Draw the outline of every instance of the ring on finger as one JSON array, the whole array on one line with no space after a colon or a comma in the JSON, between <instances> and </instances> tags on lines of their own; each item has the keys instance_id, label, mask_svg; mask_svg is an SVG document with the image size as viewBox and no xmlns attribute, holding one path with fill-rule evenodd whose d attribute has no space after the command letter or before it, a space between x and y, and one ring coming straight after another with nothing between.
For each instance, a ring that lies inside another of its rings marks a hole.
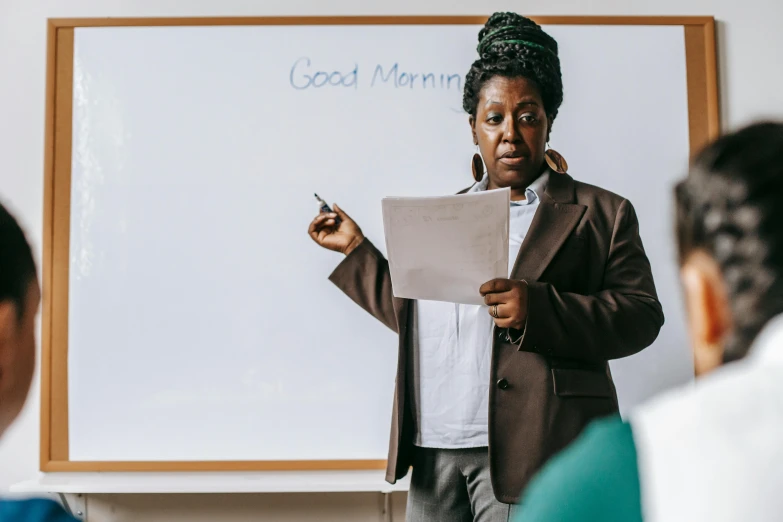
<instances>
[{"instance_id":1,"label":"ring on finger","mask_svg":"<svg viewBox=\"0 0 783 522\"><path fill-rule=\"evenodd\" d=\"M494 318L498 318L498 305L496 304L491 307L491 314Z\"/></svg>"}]
</instances>

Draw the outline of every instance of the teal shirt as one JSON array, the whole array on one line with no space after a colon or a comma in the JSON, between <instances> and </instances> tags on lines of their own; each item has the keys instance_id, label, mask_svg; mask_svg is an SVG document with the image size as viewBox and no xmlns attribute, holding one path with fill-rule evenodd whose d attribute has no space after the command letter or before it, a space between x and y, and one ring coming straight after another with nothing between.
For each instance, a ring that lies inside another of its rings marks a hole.
<instances>
[{"instance_id":1,"label":"teal shirt","mask_svg":"<svg viewBox=\"0 0 783 522\"><path fill-rule=\"evenodd\" d=\"M631 426L616 416L606 420L596 421L588 427L580 438L549 462L531 483L524 495L513 522L642 522L642 515L640 487L636 453Z\"/></svg>"},{"instance_id":2,"label":"teal shirt","mask_svg":"<svg viewBox=\"0 0 783 522\"><path fill-rule=\"evenodd\" d=\"M6 522L77 522L76 519L67 514L60 504L48 499L30 499L28 500L0 500L0 521Z\"/></svg>"}]
</instances>

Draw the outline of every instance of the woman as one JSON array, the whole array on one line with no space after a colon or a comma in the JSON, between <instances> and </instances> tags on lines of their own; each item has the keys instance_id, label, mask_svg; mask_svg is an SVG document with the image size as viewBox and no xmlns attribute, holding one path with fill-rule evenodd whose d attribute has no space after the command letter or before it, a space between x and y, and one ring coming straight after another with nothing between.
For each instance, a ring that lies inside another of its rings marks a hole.
<instances>
[{"instance_id":1,"label":"woman","mask_svg":"<svg viewBox=\"0 0 783 522\"><path fill-rule=\"evenodd\" d=\"M394 299L387 261L362 233L358 225L341 209L315 217L308 232L319 245L347 255L330 279L351 298L399 335L399 357L387 476L392 483L413 467L407 521L507 521L511 504L546 459L573 440L590 419L617 412L617 398L606 361L635 353L652 344L664 320L647 258L644 252L634 211L629 201L605 190L578 182L565 173L565 162L545 147L562 100L563 90L556 42L532 21L514 13L494 13L479 34L478 57L467 74L462 102L480 155L474 159L475 184L467 192L507 188L511 189L509 278L490 281L475 290L484 296L484 307Z\"/></svg>"},{"instance_id":2,"label":"woman","mask_svg":"<svg viewBox=\"0 0 783 522\"><path fill-rule=\"evenodd\" d=\"M698 385L670 392L633 412L628 423L618 418L602 421L589 429L579 441L548 465L527 492L519 519L526 522L657 521L719 522L744 520L758 522L781 520L783 509L783 335L783 173L783 124L756 124L719 139L698 155L687 179L676 188L677 227L682 279Z\"/></svg>"},{"instance_id":3,"label":"woman","mask_svg":"<svg viewBox=\"0 0 783 522\"><path fill-rule=\"evenodd\" d=\"M0 204L0 437L19 414L26 400L34 371L36 347L35 337L37 313L40 301L40 294L32 252L23 232L14 217ZM0 521L29 522L77 522L56 503L48 499L0 500Z\"/></svg>"}]
</instances>

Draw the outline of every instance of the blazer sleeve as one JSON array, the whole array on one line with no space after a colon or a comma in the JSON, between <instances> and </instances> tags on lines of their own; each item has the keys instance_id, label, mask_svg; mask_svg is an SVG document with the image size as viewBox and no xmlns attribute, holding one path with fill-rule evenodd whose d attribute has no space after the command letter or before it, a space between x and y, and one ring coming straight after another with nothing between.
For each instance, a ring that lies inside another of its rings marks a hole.
<instances>
[{"instance_id":1,"label":"blazer sleeve","mask_svg":"<svg viewBox=\"0 0 783 522\"><path fill-rule=\"evenodd\" d=\"M528 312L524 334L519 341L519 349L551 356L603 361L625 357L638 352L652 344L664 322L663 311L657 297L650 264L643 247L639 232L638 219L631 203L623 199L616 214L604 274L602 290L592 295L583 295L559 291L550 284L539 282L528 282Z\"/></svg>"},{"instance_id":2,"label":"blazer sleeve","mask_svg":"<svg viewBox=\"0 0 783 522\"><path fill-rule=\"evenodd\" d=\"M365 238L336 268L328 279L362 308L395 332L400 333L395 308L395 300L393 296L391 279L388 262L385 258L369 240Z\"/></svg>"}]
</instances>

